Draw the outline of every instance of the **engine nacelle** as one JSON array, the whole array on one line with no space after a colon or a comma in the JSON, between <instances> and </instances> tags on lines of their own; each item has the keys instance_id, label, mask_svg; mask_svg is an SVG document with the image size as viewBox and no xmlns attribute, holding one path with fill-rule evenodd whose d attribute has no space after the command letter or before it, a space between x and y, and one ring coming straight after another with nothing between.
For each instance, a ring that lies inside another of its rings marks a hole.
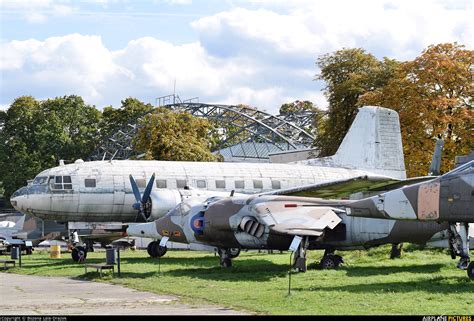
<instances>
[{"instance_id":1,"label":"engine nacelle","mask_svg":"<svg viewBox=\"0 0 474 321\"><path fill-rule=\"evenodd\" d=\"M153 221L159 218L164 216L168 211L172 209L177 205L181 203L181 196L178 190L167 190L163 190L155 191L151 192L150 196L151 202L151 207L145 214L149 221Z\"/></svg>"}]
</instances>

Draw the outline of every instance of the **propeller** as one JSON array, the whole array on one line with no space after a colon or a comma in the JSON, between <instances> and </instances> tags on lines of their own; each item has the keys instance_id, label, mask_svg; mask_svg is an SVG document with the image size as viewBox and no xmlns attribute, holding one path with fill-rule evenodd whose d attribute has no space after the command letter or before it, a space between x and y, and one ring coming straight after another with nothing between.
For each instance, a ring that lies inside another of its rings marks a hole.
<instances>
[{"instance_id":1,"label":"propeller","mask_svg":"<svg viewBox=\"0 0 474 321\"><path fill-rule=\"evenodd\" d=\"M148 201L150 197L151 191L152 190L155 178L155 174L154 172L148 183L143 194L144 195L141 195L137 184L135 180L132 175L129 175L131 185L134 196L136 201L132 206L134 209L138 210L137 217L137 219L139 214L140 214L146 223L148 220L146 217L144 209L145 209L145 206Z\"/></svg>"}]
</instances>

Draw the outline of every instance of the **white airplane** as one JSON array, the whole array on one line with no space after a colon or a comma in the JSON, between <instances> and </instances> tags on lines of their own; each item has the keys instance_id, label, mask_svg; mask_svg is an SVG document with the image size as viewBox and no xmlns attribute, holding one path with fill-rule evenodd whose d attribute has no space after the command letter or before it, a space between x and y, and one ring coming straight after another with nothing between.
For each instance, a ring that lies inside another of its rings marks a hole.
<instances>
[{"instance_id":1,"label":"white airplane","mask_svg":"<svg viewBox=\"0 0 474 321\"><path fill-rule=\"evenodd\" d=\"M406 177L398 114L392 110L380 107L367 106L361 108L338 150L334 156L285 164L160 161L132 160L121 160L85 162L78 160L72 164L64 165L41 171L29 185L21 188L12 195L11 202L15 209L43 219L64 222L109 222L125 223L153 221L163 216L169 211L186 199L193 198L204 200L214 196L227 196L232 192L250 194L282 189L298 188L309 185L318 186L317 191L313 191L311 196L329 197L348 196L351 192L369 190L384 185L405 181Z\"/></svg>"},{"instance_id":2,"label":"white airplane","mask_svg":"<svg viewBox=\"0 0 474 321\"><path fill-rule=\"evenodd\" d=\"M31 184L21 188L12 195L11 202L15 209L46 220L85 222L137 222L137 210L131 206L137 202L129 176L133 177L139 189L143 191L152 176L156 173L156 179L150 190L150 205L142 210L147 220L155 220L181 202L182 197L201 195L211 196L228 195L231 191L248 194L301 186L310 184L359 179L381 182L402 180L406 178L398 115L394 110L378 107L362 107L335 156L287 164L257 163L189 162L177 161L116 160L84 162L78 159L75 163L47 169L38 174Z\"/></svg>"}]
</instances>

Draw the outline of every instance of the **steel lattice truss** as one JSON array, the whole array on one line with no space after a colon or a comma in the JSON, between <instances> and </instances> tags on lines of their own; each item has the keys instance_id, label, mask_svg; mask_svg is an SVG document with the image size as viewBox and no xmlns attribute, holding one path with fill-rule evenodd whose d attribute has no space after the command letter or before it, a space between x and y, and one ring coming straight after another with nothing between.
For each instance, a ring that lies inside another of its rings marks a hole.
<instances>
[{"instance_id":1,"label":"steel lattice truss","mask_svg":"<svg viewBox=\"0 0 474 321\"><path fill-rule=\"evenodd\" d=\"M285 151L310 148L315 137L302 128L307 126L312 119L310 114L297 117L289 115L285 118L277 116L243 105L219 105L190 102L180 102L162 106L173 110L186 111L195 116L205 118L212 122L217 129L220 139L213 151L240 144L243 155L232 155L238 157L249 157L263 159L268 159L268 153L276 150ZM131 120L128 124L106 139L94 152L88 159L92 160L127 159L137 155L132 149L132 139L137 132L140 121L146 114ZM245 154L245 150L250 151Z\"/></svg>"}]
</instances>

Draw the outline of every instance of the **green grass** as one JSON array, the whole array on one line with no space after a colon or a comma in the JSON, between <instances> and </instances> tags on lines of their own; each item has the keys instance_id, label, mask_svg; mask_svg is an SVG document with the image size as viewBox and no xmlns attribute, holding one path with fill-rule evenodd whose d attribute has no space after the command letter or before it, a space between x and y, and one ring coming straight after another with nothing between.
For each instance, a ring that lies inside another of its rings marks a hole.
<instances>
[{"instance_id":1,"label":"green grass","mask_svg":"<svg viewBox=\"0 0 474 321\"><path fill-rule=\"evenodd\" d=\"M195 304L213 303L223 306L263 314L325 314L329 315L346 314L474 314L474 282L469 280L465 272L455 268L455 262L442 250L422 250L409 246L401 259L389 260L389 246L385 246L367 251L355 251L341 252L346 263L339 270L310 270L305 273L292 273L292 294L287 296L289 254L271 254L252 252L243 253L233 261L233 269L223 269L218 266L218 258L211 253L184 251L169 251L161 260L161 269L158 273L158 259L150 259L145 251L122 251L122 278L107 276L101 279L95 271L84 274L84 266L73 262L68 253L62 253L62 259L50 259L47 253L36 253L29 257L23 257L23 268L9 269L9 273L50 276L66 276L118 284L137 289L163 294L178 294L184 302ZM88 253L88 263L105 262L105 252ZM309 253L310 262L319 261L322 251L313 251Z\"/></svg>"}]
</instances>

